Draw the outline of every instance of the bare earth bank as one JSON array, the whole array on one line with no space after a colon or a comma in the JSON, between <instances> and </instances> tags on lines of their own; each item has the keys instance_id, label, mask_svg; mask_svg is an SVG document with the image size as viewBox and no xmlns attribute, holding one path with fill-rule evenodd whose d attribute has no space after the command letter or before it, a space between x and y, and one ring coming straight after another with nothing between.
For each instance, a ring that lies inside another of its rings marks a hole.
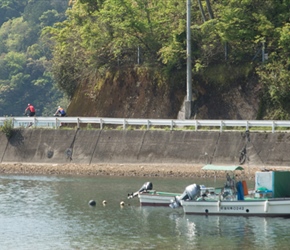
<instances>
[{"instance_id":1,"label":"bare earth bank","mask_svg":"<svg viewBox=\"0 0 290 250\"><path fill-rule=\"evenodd\" d=\"M0 163L0 174L12 174L47 175L70 175L74 176L78 175L91 176L137 176L142 177L146 176L151 177L172 177L179 178L177 177L196 178L208 178L216 176L218 178L225 178L225 172L223 171L216 172L212 171L205 171L201 169L203 165L181 164L109 164L95 164L91 165L81 164L48 164L14 163ZM244 166L244 171L236 171L237 177L241 177L249 179L254 179L256 171L262 171L266 169L262 166L248 166ZM267 170L287 170L290 168L277 167L273 167Z\"/></svg>"}]
</instances>

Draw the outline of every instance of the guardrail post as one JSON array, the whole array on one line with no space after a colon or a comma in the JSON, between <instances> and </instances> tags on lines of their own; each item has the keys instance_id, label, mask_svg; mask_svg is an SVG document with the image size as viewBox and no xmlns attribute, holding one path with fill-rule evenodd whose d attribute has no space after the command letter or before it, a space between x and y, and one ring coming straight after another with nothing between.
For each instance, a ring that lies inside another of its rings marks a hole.
<instances>
[{"instance_id":1,"label":"guardrail post","mask_svg":"<svg viewBox=\"0 0 290 250\"><path fill-rule=\"evenodd\" d=\"M276 132L275 131L275 121L273 121L272 124L272 133Z\"/></svg>"},{"instance_id":2,"label":"guardrail post","mask_svg":"<svg viewBox=\"0 0 290 250\"><path fill-rule=\"evenodd\" d=\"M171 132L173 130L173 126L174 124L173 120L171 120Z\"/></svg>"},{"instance_id":3,"label":"guardrail post","mask_svg":"<svg viewBox=\"0 0 290 250\"><path fill-rule=\"evenodd\" d=\"M77 129L81 128L80 127L80 121L78 117L77 119Z\"/></svg>"},{"instance_id":4,"label":"guardrail post","mask_svg":"<svg viewBox=\"0 0 290 250\"><path fill-rule=\"evenodd\" d=\"M126 119L124 119L123 122L123 130L127 129L126 128Z\"/></svg>"},{"instance_id":5,"label":"guardrail post","mask_svg":"<svg viewBox=\"0 0 290 250\"><path fill-rule=\"evenodd\" d=\"M224 131L223 130L223 121L221 119L220 124L220 132Z\"/></svg>"},{"instance_id":6,"label":"guardrail post","mask_svg":"<svg viewBox=\"0 0 290 250\"><path fill-rule=\"evenodd\" d=\"M195 131L199 130L198 129L198 123L196 119L195 121Z\"/></svg>"},{"instance_id":7,"label":"guardrail post","mask_svg":"<svg viewBox=\"0 0 290 250\"><path fill-rule=\"evenodd\" d=\"M55 118L55 129L57 129L57 118Z\"/></svg>"},{"instance_id":8,"label":"guardrail post","mask_svg":"<svg viewBox=\"0 0 290 250\"><path fill-rule=\"evenodd\" d=\"M246 122L246 130L250 130L249 129L248 119Z\"/></svg>"},{"instance_id":9,"label":"guardrail post","mask_svg":"<svg viewBox=\"0 0 290 250\"><path fill-rule=\"evenodd\" d=\"M151 121L147 120L147 130L151 129L150 128L150 122Z\"/></svg>"},{"instance_id":10,"label":"guardrail post","mask_svg":"<svg viewBox=\"0 0 290 250\"><path fill-rule=\"evenodd\" d=\"M104 120L100 119L100 128L102 131L103 127L103 121Z\"/></svg>"}]
</instances>

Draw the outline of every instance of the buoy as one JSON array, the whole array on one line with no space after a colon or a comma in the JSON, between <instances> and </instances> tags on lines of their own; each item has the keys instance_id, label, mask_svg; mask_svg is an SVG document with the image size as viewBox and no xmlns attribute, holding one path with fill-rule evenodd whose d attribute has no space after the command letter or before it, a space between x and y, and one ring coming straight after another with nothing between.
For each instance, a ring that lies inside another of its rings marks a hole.
<instances>
[{"instance_id":1,"label":"buoy","mask_svg":"<svg viewBox=\"0 0 290 250\"><path fill-rule=\"evenodd\" d=\"M124 206L125 205L124 201L121 201L120 204L122 206Z\"/></svg>"},{"instance_id":2,"label":"buoy","mask_svg":"<svg viewBox=\"0 0 290 250\"><path fill-rule=\"evenodd\" d=\"M102 204L105 206L107 203L107 201L105 200L103 200Z\"/></svg>"},{"instance_id":3,"label":"buoy","mask_svg":"<svg viewBox=\"0 0 290 250\"><path fill-rule=\"evenodd\" d=\"M97 203L93 200L90 200L89 203L90 206L95 206L96 204Z\"/></svg>"}]
</instances>

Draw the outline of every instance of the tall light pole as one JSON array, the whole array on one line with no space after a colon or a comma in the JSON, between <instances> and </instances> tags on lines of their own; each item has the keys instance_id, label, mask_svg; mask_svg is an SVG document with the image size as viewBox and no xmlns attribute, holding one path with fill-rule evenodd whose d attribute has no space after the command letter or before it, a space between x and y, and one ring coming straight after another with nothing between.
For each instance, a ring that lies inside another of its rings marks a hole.
<instances>
[{"instance_id":1,"label":"tall light pole","mask_svg":"<svg viewBox=\"0 0 290 250\"><path fill-rule=\"evenodd\" d=\"M185 119L190 119L191 117L191 112L192 92L192 74L191 69L192 71L191 58L191 28L190 30L191 22L191 0L187 0L187 98L185 102Z\"/></svg>"}]
</instances>

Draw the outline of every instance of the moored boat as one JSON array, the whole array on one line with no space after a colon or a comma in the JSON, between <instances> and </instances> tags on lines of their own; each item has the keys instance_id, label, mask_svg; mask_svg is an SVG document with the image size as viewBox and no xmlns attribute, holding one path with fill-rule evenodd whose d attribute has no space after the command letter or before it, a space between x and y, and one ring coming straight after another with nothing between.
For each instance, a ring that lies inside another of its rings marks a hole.
<instances>
[{"instance_id":1,"label":"moored boat","mask_svg":"<svg viewBox=\"0 0 290 250\"><path fill-rule=\"evenodd\" d=\"M247 216L252 216L275 217L279 216L282 217L290 217L290 198L276 198L270 199L262 198L250 198L242 201L234 200L230 201L214 200L184 200L180 202L182 206L185 214L215 215L224 215Z\"/></svg>"},{"instance_id":2,"label":"moored boat","mask_svg":"<svg viewBox=\"0 0 290 250\"><path fill-rule=\"evenodd\" d=\"M175 196L181 195L177 193L165 192L160 192L153 190L151 191L145 192L138 194L138 196L140 203L141 206L162 206L169 207L170 202L171 203Z\"/></svg>"},{"instance_id":3,"label":"moored boat","mask_svg":"<svg viewBox=\"0 0 290 250\"><path fill-rule=\"evenodd\" d=\"M145 182L141 188L137 191L128 195L128 199L131 199L138 196L140 203L141 206L164 206L168 207L170 203L171 203L175 196L179 196L181 194L170 192L165 192L157 191L153 190L153 184L150 182Z\"/></svg>"},{"instance_id":4,"label":"moored boat","mask_svg":"<svg viewBox=\"0 0 290 250\"><path fill-rule=\"evenodd\" d=\"M196 194L201 192L201 194L206 193L212 193L216 190L212 187L206 187L203 185L200 186L195 184L192 184L186 187L183 193L165 192L153 190L153 185L151 182L147 182L143 184L143 185L138 191L130 194L128 194L128 199L131 199L138 196L140 203L141 206L168 206L166 207L172 206L172 205L177 198L175 197L178 197L178 199L192 199ZM176 208L182 206L179 202Z\"/></svg>"},{"instance_id":5,"label":"moored boat","mask_svg":"<svg viewBox=\"0 0 290 250\"><path fill-rule=\"evenodd\" d=\"M290 217L290 192L289 185L290 171L270 171L268 172L256 172L255 179L255 188L254 192L248 192L246 186L239 180L236 184L234 177L232 179L227 173L227 180L223 188L220 193L196 194L193 198L181 199L176 198L175 206L171 205L174 209L179 203L183 208L185 214L216 215L252 216L275 217ZM243 168L239 166L221 166L207 165L202 169L207 170L221 171L236 170L242 170Z\"/></svg>"}]
</instances>

